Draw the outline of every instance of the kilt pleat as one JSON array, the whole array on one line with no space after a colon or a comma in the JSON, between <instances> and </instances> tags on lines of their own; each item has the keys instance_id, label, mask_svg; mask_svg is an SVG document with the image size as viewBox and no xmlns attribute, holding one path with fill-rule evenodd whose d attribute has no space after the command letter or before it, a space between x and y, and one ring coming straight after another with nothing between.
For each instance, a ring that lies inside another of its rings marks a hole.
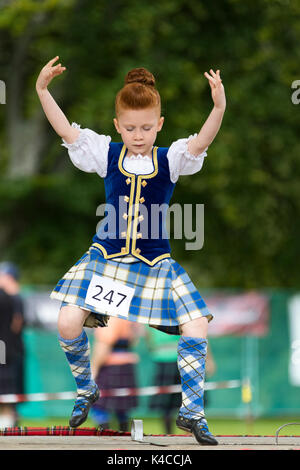
<instances>
[{"instance_id":1,"label":"kilt pleat","mask_svg":"<svg viewBox=\"0 0 300 470\"><path fill-rule=\"evenodd\" d=\"M177 362L156 362L156 371L154 379L154 385L161 386L167 386L179 384L181 383L180 375L178 369ZM174 410L178 410L181 405L182 401L182 397L181 393L171 393L159 394L159 393L152 396L149 403L150 408L161 411L165 414L168 414Z\"/></svg>"},{"instance_id":2,"label":"kilt pleat","mask_svg":"<svg viewBox=\"0 0 300 470\"><path fill-rule=\"evenodd\" d=\"M15 365L16 364L0 364L0 394L14 394L18 393L17 380L17 369Z\"/></svg>"},{"instance_id":3,"label":"kilt pleat","mask_svg":"<svg viewBox=\"0 0 300 470\"><path fill-rule=\"evenodd\" d=\"M120 365L115 365L103 366L96 378L96 382L100 390L111 390L121 388L136 388L137 386L135 375L135 364L124 364ZM138 399L136 395L118 396L107 396L101 397L101 391L100 393L100 397L97 402L92 406L96 409L100 409L110 411L127 411L138 406Z\"/></svg>"}]
</instances>

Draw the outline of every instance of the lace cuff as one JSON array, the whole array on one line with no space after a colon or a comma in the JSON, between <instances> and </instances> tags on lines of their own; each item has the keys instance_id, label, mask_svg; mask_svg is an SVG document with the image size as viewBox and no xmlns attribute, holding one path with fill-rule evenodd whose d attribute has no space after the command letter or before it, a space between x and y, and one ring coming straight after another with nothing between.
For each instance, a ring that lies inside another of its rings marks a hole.
<instances>
[{"instance_id":1,"label":"lace cuff","mask_svg":"<svg viewBox=\"0 0 300 470\"><path fill-rule=\"evenodd\" d=\"M188 137L189 138L180 139L173 143L170 147L167 155L169 162L170 174L170 178L173 183L175 183L181 175L191 175L201 170L203 165L204 159L207 155L207 148L200 154L196 156L190 153L188 149L188 142L193 138L197 136L197 134L195 134Z\"/></svg>"},{"instance_id":2,"label":"lace cuff","mask_svg":"<svg viewBox=\"0 0 300 470\"><path fill-rule=\"evenodd\" d=\"M96 173L101 177L105 178L107 171L107 161L109 146L111 140L110 136L101 135L89 129L81 129L80 125L73 122L71 126L80 130L78 138L72 143L68 143L63 139L62 145L68 149L69 156L74 166L85 172Z\"/></svg>"},{"instance_id":3,"label":"lace cuff","mask_svg":"<svg viewBox=\"0 0 300 470\"><path fill-rule=\"evenodd\" d=\"M69 149L73 149L78 148L84 139L82 132L81 133L80 131L79 135L76 140L72 143L68 143L63 139L62 138L63 143L61 145L65 147L69 150ZM81 126L78 124L74 122L71 125L72 128L75 128L80 130L81 131Z\"/></svg>"},{"instance_id":4,"label":"lace cuff","mask_svg":"<svg viewBox=\"0 0 300 470\"><path fill-rule=\"evenodd\" d=\"M196 134L189 136L186 140L185 146L185 150L184 157L189 160L198 160L199 158L207 156L206 150L207 152L208 147L206 147L204 151L200 154L196 156L190 153L188 149L188 144L191 139L195 138L198 134Z\"/></svg>"}]
</instances>

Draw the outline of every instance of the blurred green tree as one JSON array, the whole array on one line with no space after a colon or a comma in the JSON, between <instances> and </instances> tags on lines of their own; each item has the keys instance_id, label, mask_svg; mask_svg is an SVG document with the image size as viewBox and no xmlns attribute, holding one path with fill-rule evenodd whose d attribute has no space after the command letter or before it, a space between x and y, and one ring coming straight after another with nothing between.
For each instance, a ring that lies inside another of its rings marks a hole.
<instances>
[{"instance_id":1,"label":"blurred green tree","mask_svg":"<svg viewBox=\"0 0 300 470\"><path fill-rule=\"evenodd\" d=\"M220 68L227 95L227 108L222 128L210 149L203 169L196 175L180 178L172 202L205 204L205 240L203 250L185 252L183 239L171 241L174 258L185 265L195 282L204 287L233 287L250 288L299 286L298 256L300 187L296 176L299 171L299 107L291 102L292 81L300 78L298 68L300 51L298 47L300 2L284 0L201 2L197 0L166 0L150 3L143 0L97 0L37 1L21 0L4 3L0 15L0 51L1 77L7 85L7 104L1 105L0 126L1 151L0 158L0 259L13 259L21 265L26 282L53 283L88 247L97 224L96 207L105 200L103 185L97 176L83 173L73 167L59 141L44 117L35 92L35 81L41 67L57 54L68 70L52 84L51 91L70 120L118 139L112 124L115 94L122 85L125 73L134 66L146 66L155 74L163 102L163 111L166 121L157 143L165 146L177 139L198 132L212 106L209 88L203 73L211 68Z\"/></svg>"}]
</instances>

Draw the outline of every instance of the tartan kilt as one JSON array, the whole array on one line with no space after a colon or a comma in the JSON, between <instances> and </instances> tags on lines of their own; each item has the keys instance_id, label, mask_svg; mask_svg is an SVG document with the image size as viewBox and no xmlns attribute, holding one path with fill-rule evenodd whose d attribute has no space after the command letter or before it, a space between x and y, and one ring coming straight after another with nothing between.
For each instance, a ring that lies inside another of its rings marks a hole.
<instances>
[{"instance_id":1,"label":"tartan kilt","mask_svg":"<svg viewBox=\"0 0 300 470\"><path fill-rule=\"evenodd\" d=\"M154 380L154 384L158 386L165 386L181 384L181 380L178 368L177 362L156 362L156 371ZM150 409L157 410L161 411L164 415L168 414L174 410L178 410L182 403L182 393L167 393L165 394L157 394L152 396L149 402Z\"/></svg>"},{"instance_id":2,"label":"tartan kilt","mask_svg":"<svg viewBox=\"0 0 300 470\"><path fill-rule=\"evenodd\" d=\"M98 408L102 410L118 412L123 411L128 411L133 408L137 407L138 401L137 396L119 396L111 397L107 396L101 397L101 390L108 390L122 388L136 388L137 386L135 376L135 364L124 364L120 365L111 365L102 367L95 380L100 390L100 397L93 406L94 410Z\"/></svg>"},{"instance_id":3,"label":"tartan kilt","mask_svg":"<svg viewBox=\"0 0 300 470\"><path fill-rule=\"evenodd\" d=\"M118 313L111 313L111 315L128 320L142 323L157 328L170 334L180 334L179 325L204 316L210 321L213 317L197 289L184 269L173 258L168 258L152 266L140 261L130 263L122 262L122 258L114 259L105 259L100 250L92 246L62 278L57 284L49 297L62 301L62 305L71 304L90 311L101 314L106 313L99 307L95 307L86 303L86 297L90 282L94 274L116 281L134 289L134 294L130 304L129 310L126 314Z\"/></svg>"},{"instance_id":4,"label":"tartan kilt","mask_svg":"<svg viewBox=\"0 0 300 470\"><path fill-rule=\"evenodd\" d=\"M15 394L20 392L18 392L17 381L17 369L14 364L0 364L0 394Z\"/></svg>"}]
</instances>

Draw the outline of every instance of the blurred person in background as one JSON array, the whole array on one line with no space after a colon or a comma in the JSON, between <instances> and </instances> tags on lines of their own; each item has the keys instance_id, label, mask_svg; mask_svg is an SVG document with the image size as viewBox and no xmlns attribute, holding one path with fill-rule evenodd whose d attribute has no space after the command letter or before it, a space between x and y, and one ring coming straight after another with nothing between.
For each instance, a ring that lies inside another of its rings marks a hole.
<instances>
[{"instance_id":1,"label":"blurred person in background","mask_svg":"<svg viewBox=\"0 0 300 470\"><path fill-rule=\"evenodd\" d=\"M180 336L174 335L166 335L162 332L153 328L148 328L146 336L151 358L155 364L155 369L154 386L161 386L179 385L181 382L177 361L177 349ZM150 409L158 411L161 415L163 420L164 428L166 434L171 434L174 420L174 415L181 405L182 399L181 392L176 393L166 393L162 394L158 393L152 396L149 403ZM206 377L212 376L216 370L216 365L209 345L208 343L207 355L206 359L205 372ZM204 391L204 400L206 406L208 402L208 392Z\"/></svg>"},{"instance_id":2,"label":"blurred person in background","mask_svg":"<svg viewBox=\"0 0 300 470\"><path fill-rule=\"evenodd\" d=\"M139 359L138 355L131 350L134 342L139 335L138 331L136 331L136 325L129 321L115 317L110 317L107 328L97 328L94 333L95 337L91 362L92 374L100 390L107 390L119 388L136 388L136 372L135 368ZM137 406L137 396L107 397L100 397L92 408L92 416L97 423L107 430L111 425L111 418L116 415L120 431L127 431L129 427L129 411Z\"/></svg>"},{"instance_id":3,"label":"blurred person in background","mask_svg":"<svg viewBox=\"0 0 300 470\"><path fill-rule=\"evenodd\" d=\"M167 335L156 329L152 328L148 328L146 337L151 357L155 364L154 386L180 385L181 381L177 363L177 349L180 336L174 335ZM149 404L150 409L158 411L163 420L164 428L166 434L172 434L172 429L173 413L177 412L178 408L180 408L182 400L181 392L176 393L170 393L162 394L158 393L151 397Z\"/></svg>"},{"instance_id":4,"label":"blurred person in background","mask_svg":"<svg viewBox=\"0 0 300 470\"><path fill-rule=\"evenodd\" d=\"M24 308L22 298L20 294L20 282L19 284L20 275L18 267L14 264L10 262L0 262L0 286L2 302L0 308L0 339L4 341L6 346L6 364L0 368L0 394L8 393L19 394L24 394L24 345L22 336L24 325ZM5 421L11 425L17 425L17 414L15 405L5 405Z\"/></svg>"}]
</instances>

